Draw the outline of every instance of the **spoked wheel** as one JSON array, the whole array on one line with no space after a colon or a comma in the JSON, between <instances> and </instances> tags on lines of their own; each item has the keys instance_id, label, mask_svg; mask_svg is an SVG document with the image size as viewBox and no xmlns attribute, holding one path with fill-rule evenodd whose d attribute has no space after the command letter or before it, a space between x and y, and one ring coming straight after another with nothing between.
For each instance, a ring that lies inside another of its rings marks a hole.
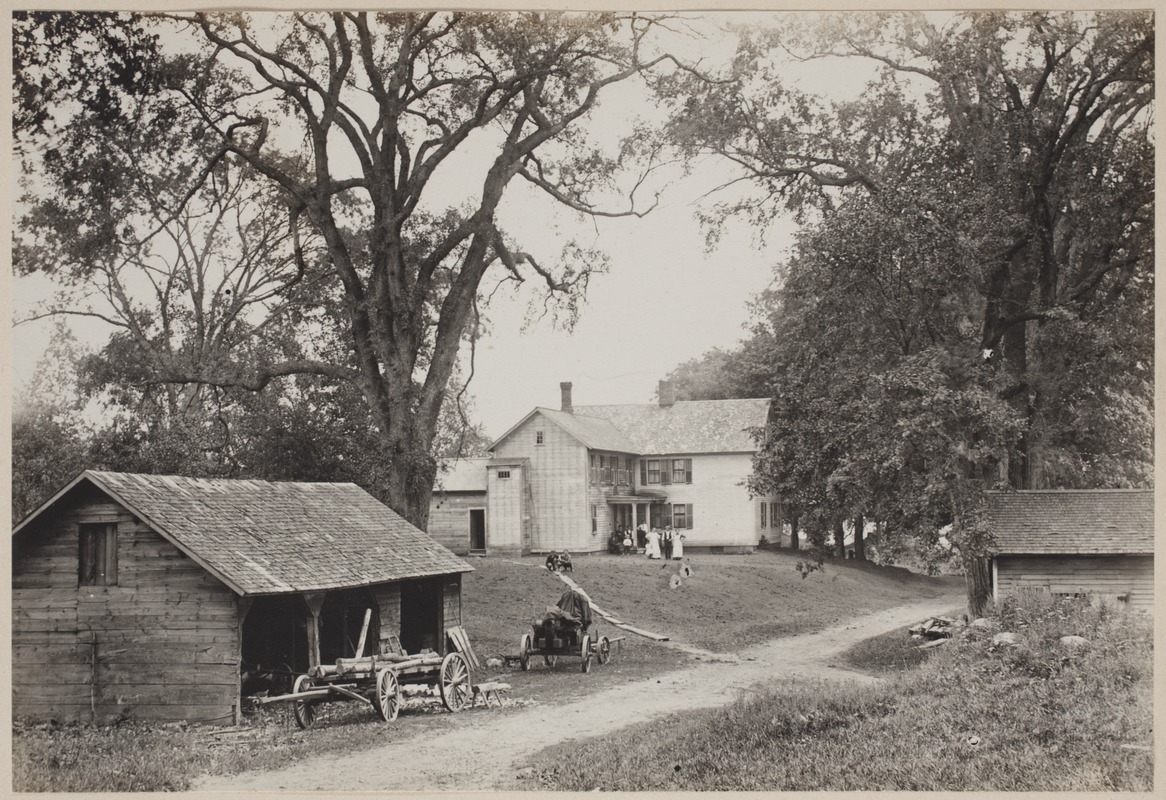
<instances>
[{"instance_id":1,"label":"spoked wheel","mask_svg":"<svg viewBox=\"0 0 1166 800\"><path fill-rule=\"evenodd\" d=\"M465 659L461 654L455 652L448 654L442 662L440 670L440 681L439 686L442 702L449 711L455 712L461 709L469 702L471 694L471 684L469 667Z\"/></svg>"},{"instance_id":2,"label":"spoked wheel","mask_svg":"<svg viewBox=\"0 0 1166 800\"><path fill-rule=\"evenodd\" d=\"M592 655L591 648L591 639L588 634L583 637L581 648L581 659L582 657L581 670L584 673L589 673L591 666L591 659Z\"/></svg>"},{"instance_id":3,"label":"spoked wheel","mask_svg":"<svg viewBox=\"0 0 1166 800\"><path fill-rule=\"evenodd\" d=\"M544 662L548 667L552 667L556 666L559 658L555 655L544 655Z\"/></svg>"},{"instance_id":4,"label":"spoked wheel","mask_svg":"<svg viewBox=\"0 0 1166 800\"><path fill-rule=\"evenodd\" d=\"M608 663L611 657L611 646L608 637L604 636L600 638L597 648L597 659L599 664L602 665Z\"/></svg>"},{"instance_id":5,"label":"spoked wheel","mask_svg":"<svg viewBox=\"0 0 1166 800\"><path fill-rule=\"evenodd\" d=\"M315 703L311 700L293 700L292 705L293 716L297 725L300 729L310 728L314 723L316 714ZM294 695L306 691L312 687L312 679L307 675L300 675L295 680L292 691Z\"/></svg>"},{"instance_id":6,"label":"spoked wheel","mask_svg":"<svg viewBox=\"0 0 1166 800\"><path fill-rule=\"evenodd\" d=\"M528 671L530 667L531 638L531 634L523 634L520 640L519 658L520 666L522 671Z\"/></svg>"},{"instance_id":7,"label":"spoked wheel","mask_svg":"<svg viewBox=\"0 0 1166 800\"><path fill-rule=\"evenodd\" d=\"M383 669L377 672L375 705L378 712L384 721L391 722L397 718L402 702L402 691L395 672L390 669Z\"/></svg>"}]
</instances>

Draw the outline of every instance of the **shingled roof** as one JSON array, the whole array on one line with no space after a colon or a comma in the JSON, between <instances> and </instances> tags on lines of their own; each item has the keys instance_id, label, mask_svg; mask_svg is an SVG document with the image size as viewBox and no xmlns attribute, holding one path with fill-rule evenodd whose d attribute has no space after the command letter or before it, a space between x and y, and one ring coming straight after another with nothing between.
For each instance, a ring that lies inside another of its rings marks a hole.
<instances>
[{"instance_id":1,"label":"shingled roof","mask_svg":"<svg viewBox=\"0 0 1166 800\"><path fill-rule=\"evenodd\" d=\"M769 399L730 399L726 400L678 401L669 406L643 404L576 406L573 415L605 419L626 436L638 454L656 454L754 452L758 446L749 431L766 426L770 403Z\"/></svg>"},{"instance_id":2,"label":"shingled roof","mask_svg":"<svg viewBox=\"0 0 1166 800\"><path fill-rule=\"evenodd\" d=\"M1002 554L1151 554L1154 550L1154 515L1152 490L1025 490L988 493L989 524L996 543L995 551Z\"/></svg>"},{"instance_id":3,"label":"shingled roof","mask_svg":"<svg viewBox=\"0 0 1166 800\"><path fill-rule=\"evenodd\" d=\"M76 486L86 480L115 499L241 595L257 595L330 590L429 576L473 571L469 565L359 487L349 483L304 483L194 478L92 471L86 471L14 528L14 535Z\"/></svg>"}]
</instances>

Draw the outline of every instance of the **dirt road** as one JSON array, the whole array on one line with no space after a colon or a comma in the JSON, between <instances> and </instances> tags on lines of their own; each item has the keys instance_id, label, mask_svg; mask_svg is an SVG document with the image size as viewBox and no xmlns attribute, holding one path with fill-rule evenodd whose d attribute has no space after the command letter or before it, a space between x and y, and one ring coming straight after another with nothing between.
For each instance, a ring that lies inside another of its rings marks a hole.
<instances>
[{"instance_id":1,"label":"dirt road","mask_svg":"<svg viewBox=\"0 0 1166 800\"><path fill-rule=\"evenodd\" d=\"M923 602L891 608L818 633L781 638L716 661L702 659L690 667L616 687L571 703L463 715L456 730L416 739L405 739L349 755L328 754L276 771L207 778L191 788L200 791L279 791L489 790L513 777L517 762L553 743L605 734L628 725L695 708L727 704L757 683L796 676L874 681L870 676L834 667L835 656L856 642L935 615L960 608L964 596L954 593ZM564 675L564 681L586 678ZM406 718L394 724L409 724Z\"/></svg>"}]
</instances>

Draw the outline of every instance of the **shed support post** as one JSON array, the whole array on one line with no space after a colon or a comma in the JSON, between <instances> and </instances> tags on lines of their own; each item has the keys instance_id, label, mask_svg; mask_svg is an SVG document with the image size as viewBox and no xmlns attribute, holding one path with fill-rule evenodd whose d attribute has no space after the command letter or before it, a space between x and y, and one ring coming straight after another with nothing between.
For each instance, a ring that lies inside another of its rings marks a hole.
<instances>
[{"instance_id":1,"label":"shed support post","mask_svg":"<svg viewBox=\"0 0 1166 800\"><path fill-rule=\"evenodd\" d=\"M305 593L303 597L309 612L309 616L307 630L309 667L320 666L319 619L325 593L318 593Z\"/></svg>"},{"instance_id":2,"label":"shed support post","mask_svg":"<svg viewBox=\"0 0 1166 800\"><path fill-rule=\"evenodd\" d=\"M238 662L236 700L234 706L234 724L238 727L242 722L242 704L241 700L242 694L243 630L246 617L253 603L253 597L240 596L237 600L237 645L236 650Z\"/></svg>"}]
</instances>

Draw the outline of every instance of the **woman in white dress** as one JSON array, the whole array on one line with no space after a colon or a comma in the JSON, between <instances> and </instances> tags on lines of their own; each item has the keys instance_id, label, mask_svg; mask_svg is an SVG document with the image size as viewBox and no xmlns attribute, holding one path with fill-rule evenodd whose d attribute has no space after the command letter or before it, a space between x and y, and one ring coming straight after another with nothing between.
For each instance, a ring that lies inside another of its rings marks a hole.
<instances>
[{"instance_id":1,"label":"woman in white dress","mask_svg":"<svg viewBox=\"0 0 1166 800\"><path fill-rule=\"evenodd\" d=\"M659 532L654 529L650 529L647 535L646 555L650 559L661 559L659 536Z\"/></svg>"},{"instance_id":2,"label":"woman in white dress","mask_svg":"<svg viewBox=\"0 0 1166 800\"><path fill-rule=\"evenodd\" d=\"M683 543L684 535L679 531L675 531L673 536L672 551L672 560L679 560L683 558Z\"/></svg>"}]
</instances>

